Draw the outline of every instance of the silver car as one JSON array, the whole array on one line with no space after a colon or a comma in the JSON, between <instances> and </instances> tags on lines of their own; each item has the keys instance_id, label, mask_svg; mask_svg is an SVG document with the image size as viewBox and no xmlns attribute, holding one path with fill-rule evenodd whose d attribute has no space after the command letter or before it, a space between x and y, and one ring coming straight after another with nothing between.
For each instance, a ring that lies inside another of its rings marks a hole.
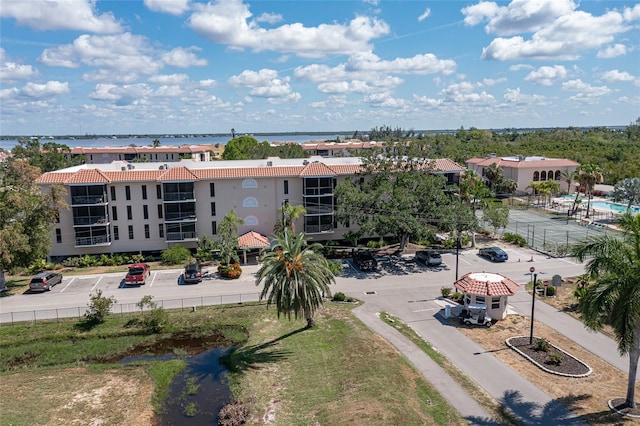
<instances>
[{"instance_id":1,"label":"silver car","mask_svg":"<svg viewBox=\"0 0 640 426\"><path fill-rule=\"evenodd\" d=\"M438 266L442 264L442 259L440 253L435 250L431 249L430 250L416 251L415 258L423 263L428 266Z\"/></svg>"},{"instance_id":2,"label":"silver car","mask_svg":"<svg viewBox=\"0 0 640 426\"><path fill-rule=\"evenodd\" d=\"M50 291L53 286L62 282L62 274L53 272L43 272L37 274L33 276L29 284L29 288L33 291Z\"/></svg>"}]
</instances>

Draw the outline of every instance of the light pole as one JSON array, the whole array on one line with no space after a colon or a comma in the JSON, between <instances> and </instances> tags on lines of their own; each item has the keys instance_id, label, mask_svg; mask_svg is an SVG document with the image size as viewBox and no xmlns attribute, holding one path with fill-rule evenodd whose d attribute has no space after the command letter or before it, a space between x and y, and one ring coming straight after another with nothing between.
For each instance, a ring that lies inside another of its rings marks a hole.
<instances>
[{"instance_id":1,"label":"light pole","mask_svg":"<svg viewBox=\"0 0 640 426\"><path fill-rule=\"evenodd\" d=\"M458 231L457 235L456 244L456 262L455 279L457 283L459 276L459 259L460 239L460 234Z\"/></svg>"},{"instance_id":2,"label":"light pole","mask_svg":"<svg viewBox=\"0 0 640 426\"><path fill-rule=\"evenodd\" d=\"M529 344L531 345L533 341L534 318L534 314L535 302L536 298L535 295L536 291L537 275L535 272L535 267L531 266L529 270L532 275L533 279L532 293L532 297L531 320L530 329Z\"/></svg>"}]
</instances>

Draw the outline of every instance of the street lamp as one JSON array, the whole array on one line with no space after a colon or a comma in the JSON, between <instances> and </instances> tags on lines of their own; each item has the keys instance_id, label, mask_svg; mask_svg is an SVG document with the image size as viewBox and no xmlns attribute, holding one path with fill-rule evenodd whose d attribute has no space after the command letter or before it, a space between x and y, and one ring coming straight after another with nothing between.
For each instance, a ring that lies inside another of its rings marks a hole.
<instances>
[{"instance_id":1,"label":"street lamp","mask_svg":"<svg viewBox=\"0 0 640 426\"><path fill-rule=\"evenodd\" d=\"M531 345L533 341L534 318L534 314L535 302L536 298L535 295L536 291L537 275L535 272L535 267L531 266L529 270L532 275L533 279L532 294L531 320L530 329L529 344Z\"/></svg>"},{"instance_id":2,"label":"street lamp","mask_svg":"<svg viewBox=\"0 0 640 426\"><path fill-rule=\"evenodd\" d=\"M457 234L456 245L456 262L455 279L457 283L459 276L459 257L460 241L461 239L459 231Z\"/></svg>"}]
</instances>

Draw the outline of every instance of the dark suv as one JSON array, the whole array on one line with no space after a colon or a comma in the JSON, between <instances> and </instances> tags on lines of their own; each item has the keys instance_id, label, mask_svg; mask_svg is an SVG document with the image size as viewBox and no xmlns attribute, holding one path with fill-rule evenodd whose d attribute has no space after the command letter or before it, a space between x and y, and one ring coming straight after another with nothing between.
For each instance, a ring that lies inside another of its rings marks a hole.
<instances>
[{"instance_id":1,"label":"dark suv","mask_svg":"<svg viewBox=\"0 0 640 426\"><path fill-rule=\"evenodd\" d=\"M354 253L353 260L356 265L360 270L365 271L371 271L377 269L377 261L371 252L367 251L358 251Z\"/></svg>"},{"instance_id":2,"label":"dark suv","mask_svg":"<svg viewBox=\"0 0 640 426\"><path fill-rule=\"evenodd\" d=\"M186 266L184 271L183 278L183 282L187 284L191 284L200 283L202 280L202 272L201 265L196 262L192 262Z\"/></svg>"},{"instance_id":3,"label":"dark suv","mask_svg":"<svg viewBox=\"0 0 640 426\"><path fill-rule=\"evenodd\" d=\"M43 272L37 274L33 276L29 284L29 288L33 291L50 291L53 286L62 282L62 274L53 272Z\"/></svg>"}]
</instances>

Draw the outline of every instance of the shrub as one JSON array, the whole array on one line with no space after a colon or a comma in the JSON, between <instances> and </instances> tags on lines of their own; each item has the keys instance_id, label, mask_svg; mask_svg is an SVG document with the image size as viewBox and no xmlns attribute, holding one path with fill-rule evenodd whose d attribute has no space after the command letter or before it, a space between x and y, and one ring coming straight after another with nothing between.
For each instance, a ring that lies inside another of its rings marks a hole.
<instances>
[{"instance_id":1,"label":"shrub","mask_svg":"<svg viewBox=\"0 0 640 426\"><path fill-rule=\"evenodd\" d=\"M546 286L546 296L554 296L556 293L556 289L554 286L550 285ZM545 287L543 284L539 284L535 287L540 290L541 290L541 294L545 295Z\"/></svg>"},{"instance_id":2,"label":"shrub","mask_svg":"<svg viewBox=\"0 0 640 426\"><path fill-rule=\"evenodd\" d=\"M446 298L450 296L452 292L452 289L449 287L443 287L439 290L441 290L441 295Z\"/></svg>"},{"instance_id":3,"label":"shrub","mask_svg":"<svg viewBox=\"0 0 640 426\"><path fill-rule=\"evenodd\" d=\"M223 277L231 279L236 279L240 277L242 270L238 263L232 263L234 264L222 265L218 265L218 273Z\"/></svg>"},{"instance_id":4,"label":"shrub","mask_svg":"<svg viewBox=\"0 0 640 426\"><path fill-rule=\"evenodd\" d=\"M527 246L527 242L525 238L518 234L512 233L508 233L508 232L503 234L503 239L507 242L511 243L516 244L521 247Z\"/></svg>"},{"instance_id":5,"label":"shrub","mask_svg":"<svg viewBox=\"0 0 640 426\"><path fill-rule=\"evenodd\" d=\"M456 290L451 296L450 298L455 302L460 303L463 301L463 293L459 292Z\"/></svg>"},{"instance_id":6,"label":"shrub","mask_svg":"<svg viewBox=\"0 0 640 426\"><path fill-rule=\"evenodd\" d=\"M88 305L88 308L85 314L85 319L91 323L102 323L112 308L113 304L117 303L116 299L112 296L108 298L102 295L102 291L98 289L95 294L90 296L90 301Z\"/></svg>"},{"instance_id":7,"label":"shrub","mask_svg":"<svg viewBox=\"0 0 640 426\"><path fill-rule=\"evenodd\" d=\"M338 276L343 273L344 265L340 262L328 261L329 268L333 274L334 276Z\"/></svg>"},{"instance_id":8,"label":"shrub","mask_svg":"<svg viewBox=\"0 0 640 426\"><path fill-rule=\"evenodd\" d=\"M219 417L218 424L220 426L238 426L246 424L249 420L249 409L246 405L241 403L235 402L236 403L227 404L219 411L218 416Z\"/></svg>"},{"instance_id":9,"label":"shrub","mask_svg":"<svg viewBox=\"0 0 640 426\"><path fill-rule=\"evenodd\" d=\"M89 255L85 255L80 258L79 267L91 267L98 266L98 259L94 256Z\"/></svg>"},{"instance_id":10,"label":"shrub","mask_svg":"<svg viewBox=\"0 0 640 426\"><path fill-rule=\"evenodd\" d=\"M343 292L339 292L335 294L334 295L332 299L334 301L340 302L344 302L346 300L346 296Z\"/></svg>"},{"instance_id":11,"label":"shrub","mask_svg":"<svg viewBox=\"0 0 640 426\"><path fill-rule=\"evenodd\" d=\"M536 338L534 344L534 350L537 351L549 352L551 347L549 342L545 339L541 338Z\"/></svg>"},{"instance_id":12,"label":"shrub","mask_svg":"<svg viewBox=\"0 0 640 426\"><path fill-rule=\"evenodd\" d=\"M191 256L189 249L180 245L175 246L165 250L161 253L162 262L169 265L176 265L181 264L187 261Z\"/></svg>"},{"instance_id":13,"label":"shrub","mask_svg":"<svg viewBox=\"0 0 640 426\"><path fill-rule=\"evenodd\" d=\"M547 363L558 366L564 361L564 355L560 352L553 352L548 355L548 358Z\"/></svg>"},{"instance_id":14,"label":"shrub","mask_svg":"<svg viewBox=\"0 0 640 426\"><path fill-rule=\"evenodd\" d=\"M38 259L31 264L28 269L29 273L33 274L44 271L45 270L54 269L55 265L46 261L45 259Z\"/></svg>"},{"instance_id":15,"label":"shrub","mask_svg":"<svg viewBox=\"0 0 640 426\"><path fill-rule=\"evenodd\" d=\"M62 262L63 266L68 267L73 267L71 268L78 267L79 267L80 263L80 258L78 257L69 257Z\"/></svg>"}]
</instances>

